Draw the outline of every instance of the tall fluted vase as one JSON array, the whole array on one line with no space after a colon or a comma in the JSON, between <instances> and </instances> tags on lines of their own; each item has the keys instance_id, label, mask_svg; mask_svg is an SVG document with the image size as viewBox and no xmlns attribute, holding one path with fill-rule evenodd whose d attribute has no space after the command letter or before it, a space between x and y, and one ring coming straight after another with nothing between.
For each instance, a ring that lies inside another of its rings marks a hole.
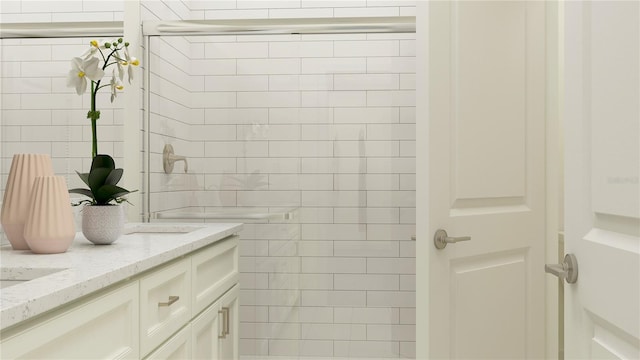
<instances>
[{"instance_id":1,"label":"tall fluted vase","mask_svg":"<svg viewBox=\"0 0 640 360\"><path fill-rule=\"evenodd\" d=\"M75 228L70 199L65 180L62 176L42 176L35 179L30 198L27 218L24 229L24 237L32 252L46 254L61 253L67 251L75 236Z\"/></svg>"},{"instance_id":2,"label":"tall fluted vase","mask_svg":"<svg viewBox=\"0 0 640 360\"><path fill-rule=\"evenodd\" d=\"M29 247L25 240L23 235L25 222L27 217L30 194L36 177L53 175L53 170L50 156L46 154L15 154L13 157L3 199L0 221L7 237L14 250L28 250Z\"/></svg>"}]
</instances>

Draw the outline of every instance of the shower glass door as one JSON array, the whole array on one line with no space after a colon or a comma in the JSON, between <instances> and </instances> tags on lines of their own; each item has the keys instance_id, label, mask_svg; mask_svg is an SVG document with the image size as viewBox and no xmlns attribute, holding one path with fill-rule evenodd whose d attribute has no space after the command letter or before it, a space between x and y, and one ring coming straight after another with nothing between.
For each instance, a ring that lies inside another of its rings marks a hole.
<instances>
[{"instance_id":1,"label":"shower glass door","mask_svg":"<svg viewBox=\"0 0 640 360\"><path fill-rule=\"evenodd\" d=\"M149 37L149 182L148 201L150 221L245 222L240 241L240 352L244 359L270 356L369 358L415 358L415 242L411 240L415 230L415 33L359 34L206 35ZM162 157L169 144L174 152L172 172L166 173Z\"/></svg>"}]
</instances>

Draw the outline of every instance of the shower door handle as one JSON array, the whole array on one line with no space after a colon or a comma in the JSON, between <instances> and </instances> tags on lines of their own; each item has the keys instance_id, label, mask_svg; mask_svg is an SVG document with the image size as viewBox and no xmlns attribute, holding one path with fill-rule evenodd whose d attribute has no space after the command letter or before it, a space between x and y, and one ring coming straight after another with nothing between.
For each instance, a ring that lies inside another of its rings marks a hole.
<instances>
[{"instance_id":1,"label":"shower door handle","mask_svg":"<svg viewBox=\"0 0 640 360\"><path fill-rule=\"evenodd\" d=\"M460 237L449 237L446 231L442 229L438 229L434 236L434 244L437 249L443 249L450 243L456 243L462 241L468 241L472 238L468 236Z\"/></svg>"}]
</instances>

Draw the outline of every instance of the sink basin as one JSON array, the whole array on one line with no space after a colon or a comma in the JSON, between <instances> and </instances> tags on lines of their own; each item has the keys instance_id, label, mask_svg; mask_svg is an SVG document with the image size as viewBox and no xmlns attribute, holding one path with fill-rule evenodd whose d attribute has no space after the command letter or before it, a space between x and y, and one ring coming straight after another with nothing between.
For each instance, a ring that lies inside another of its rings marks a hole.
<instances>
[{"instance_id":1,"label":"sink basin","mask_svg":"<svg viewBox=\"0 0 640 360\"><path fill-rule=\"evenodd\" d=\"M0 267L0 289L16 285L48 275L61 271L66 270L65 268L33 268L11 267Z\"/></svg>"},{"instance_id":2,"label":"sink basin","mask_svg":"<svg viewBox=\"0 0 640 360\"><path fill-rule=\"evenodd\" d=\"M125 229L124 234L127 235L133 234L148 235L162 235L183 234L198 230L203 228L203 226L193 225L184 225L150 224L141 224L130 227Z\"/></svg>"}]
</instances>

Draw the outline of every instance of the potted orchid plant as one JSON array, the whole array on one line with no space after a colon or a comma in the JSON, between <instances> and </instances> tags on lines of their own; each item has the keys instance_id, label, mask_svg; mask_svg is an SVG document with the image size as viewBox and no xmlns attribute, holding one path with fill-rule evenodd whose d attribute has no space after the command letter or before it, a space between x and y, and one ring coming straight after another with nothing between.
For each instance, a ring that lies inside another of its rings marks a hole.
<instances>
[{"instance_id":1,"label":"potted orchid plant","mask_svg":"<svg viewBox=\"0 0 640 360\"><path fill-rule=\"evenodd\" d=\"M91 206L83 210L82 227L82 232L88 240L96 244L109 244L115 241L122 233L124 226L124 214L121 206L108 206L117 205L127 200L124 196L133 192L116 185L123 175L123 169L115 167L115 163L112 157L108 155L99 154L93 158L90 173L77 173L88 188L77 188L69 190L69 192L87 196L91 200L84 200L79 203L86 203Z\"/></svg>"},{"instance_id":2,"label":"potted orchid plant","mask_svg":"<svg viewBox=\"0 0 640 360\"><path fill-rule=\"evenodd\" d=\"M77 95L84 95L90 82L90 109L86 116L91 121L92 141L92 165L89 173L77 173L89 189L71 189L70 192L84 195L92 199L82 201L77 204L87 203L83 210L82 219L82 232L88 240L96 244L111 244L122 234L124 225L124 210L119 204L127 199L122 197L132 192L116 185L123 173L123 169L117 169L111 156L98 153L97 128L97 121L101 117L96 105L97 94L100 89L109 88L111 92L111 103L115 100L119 92L124 89L122 82L126 76L130 84L133 79L134 67L140 66L139 60L129 54L129 43L120 38L116 40L108 42L91 41L89 49L82 56L73 58L67 80L67 86L75 88ZM102 83L107 70L111 70L111 75L108 83Z\"/></svg>"},{"instance_id":3,"label":"potted orchid plant","mask_svg":"<svg viewBox=\"0 0 640 360\"><path fill-rule=\"evenodd\" d=\"M112 42L99 42L93 39L90 43L90 48L80 57L74 57L71 62L72 68L69 72L67 79L67 86L74 87L78 95L83 95L86 91L89 79L91 85L90 96L91 103L87 118L91 120L92 140L92 158L98 154L97 143L97 121L100 117L100 112L96 108L96 99L98 91L103 88L109 87L111 91L111 103L115 100L119 91L124 89L122 82L126 73L129 84L133 79L133 68L139 66L139 60L129 54L129 43L120 38ZM106 72L111 66L111 76L108 85L102 82Z\"/></svg>"}]
</instances>

